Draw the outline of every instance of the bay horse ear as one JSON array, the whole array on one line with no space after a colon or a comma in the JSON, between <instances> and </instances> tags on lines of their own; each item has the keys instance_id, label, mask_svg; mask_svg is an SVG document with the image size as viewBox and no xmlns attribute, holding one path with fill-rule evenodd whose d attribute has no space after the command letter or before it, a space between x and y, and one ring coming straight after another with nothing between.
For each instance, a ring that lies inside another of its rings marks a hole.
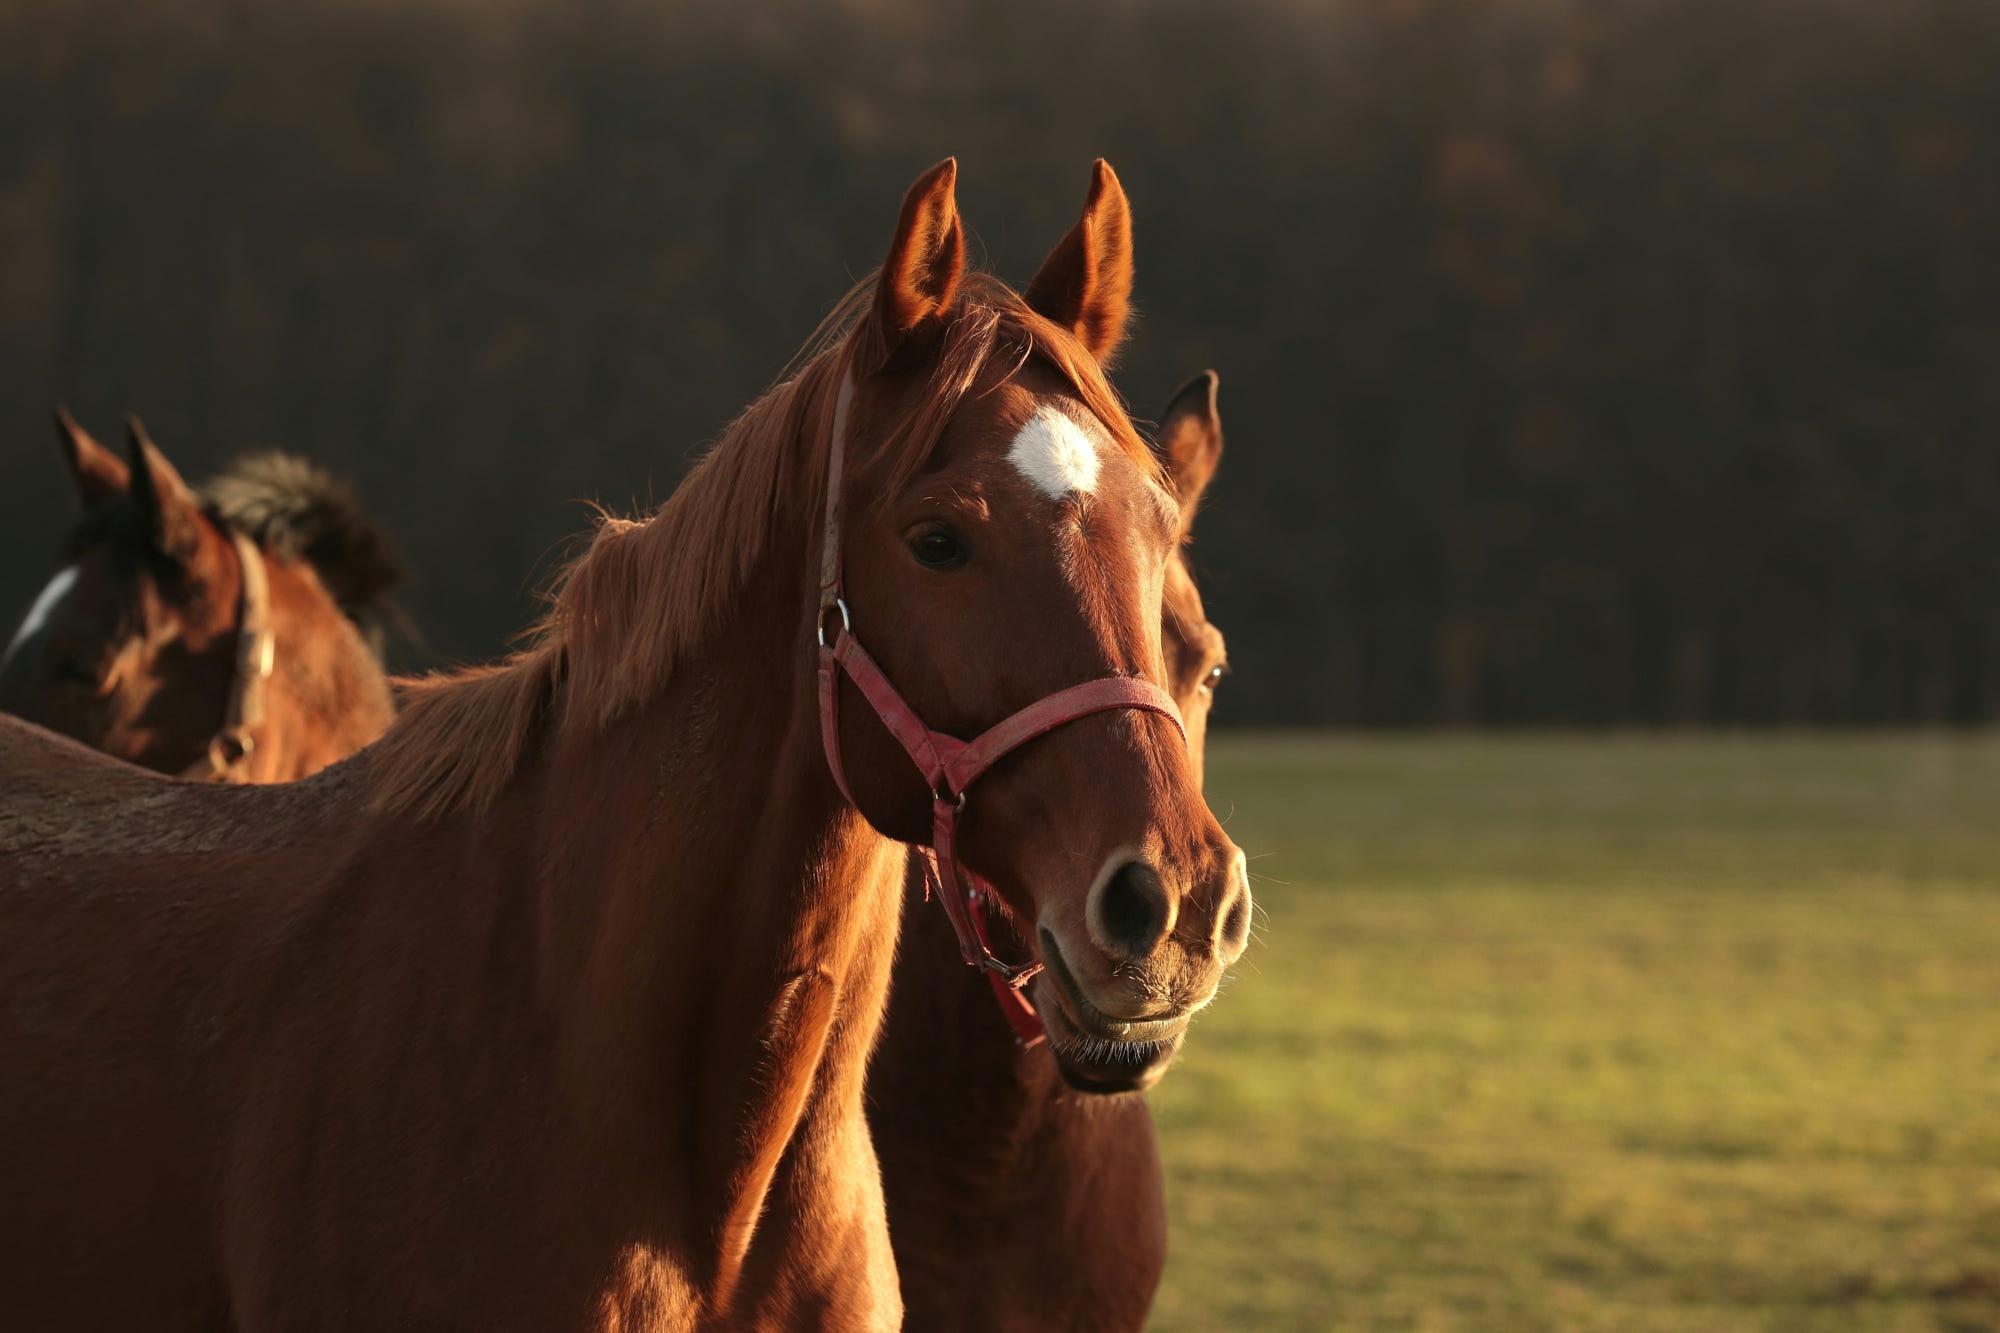
<instances>
[{"instance_id":1,"label":"bay horse ear","mask_svg":"<svg viewBox=\"0 0 2000 1333\"><path fill-rule=\"evenodd\" d=\"M75 421L65 406L58 405L55 412L57 438L81 501L87 510L125 493L129 484L129 472L124 462L98 442Z\"/></svg>"},{"instance_id":2,"label":"bay horse ear","mask_svg":"<svg viewBox=\"0 0 2000 1333\"><path fill-rule=\"evenodd\" d=\"M955 202L956 161L949 157L923 174L910 188L902 205L897 228L879 278L872 318L878 335L878 365L914 336L935 330L943 313L951 307L963 272L965 249L964 233Z\"/></svg>"},{"instance_id":3,"label":"bay horse ear","mask_svg":"<svg viewBox=\"0 0 2000 1333\"><path fill-rule=\"evenodd\" d=\"M1094 162L1092 184L1081 218L1046 258L1024 294L1029 305L1047 319L1073 331L1100 363L1108 364L1123 341L1129 317L1133 264L1129 203L1112 169L1102 158Z\"/></svg>"},{"instance_id":4,"label":"bay horse ear","mask_svg":"<svg viewBox=\"0 0 2000 1333\"><path fill-rule=\"evenodd\" d=\"M1217 405L1219 375L1208 369L1179 388L1162 419L1158 434L1158 448L1166 471L1182 506L1184 537L1204 493L1216 471L1223 448L1223 435Z\"/></svg>"},{"instance_id":5,"label":"bay horse ear","mask_svg":"<svg viewBox=\"0 0 2000 1333\"><path fill-rule=\"evenodd\" d=\"M191 563L200 552L203 520L195 496L149 436L137 415L127 416L131 482L130 490L144 538L152 551L182 564Z\"/></svg>"}]
</instances>

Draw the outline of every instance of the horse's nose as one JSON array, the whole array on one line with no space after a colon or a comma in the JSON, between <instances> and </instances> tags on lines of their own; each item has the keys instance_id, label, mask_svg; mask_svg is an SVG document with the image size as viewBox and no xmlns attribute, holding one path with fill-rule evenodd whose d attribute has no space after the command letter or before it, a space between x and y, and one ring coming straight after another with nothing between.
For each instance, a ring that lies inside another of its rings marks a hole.
<instances>
[{"instance_id":1,"label":"horse's nose","mask_svg":"<svg viewBox=\"0 0 2000 1333\"><path fill-rule=\"evenodd\" d=\"M1253 903L1247 875L1247 859L1238 847L1230 858L1222 891L1218 896L1217 910L1214 916L1216 956L1224 967L1231 966L1244 952L1250 935Z\"/></svg>"},{"instance_id":2,"label":"horse's nose","mask_svg":"<svg viewBox=\"0 0 2000 1333\"><path fill-rule=\"evenodd\" d=\"M1152 953L1173 926L1174 904L1157 872L1139 860L1127 860L1104 877L1086 905L1087 925L1096 943L1112 959L1142 958Z\"/></svg>"}]
</instances>

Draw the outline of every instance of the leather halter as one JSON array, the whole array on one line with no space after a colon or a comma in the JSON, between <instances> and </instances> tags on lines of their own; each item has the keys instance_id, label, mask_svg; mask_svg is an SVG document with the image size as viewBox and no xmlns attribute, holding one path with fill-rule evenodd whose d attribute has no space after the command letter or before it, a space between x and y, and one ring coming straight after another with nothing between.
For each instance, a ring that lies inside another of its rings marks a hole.
<instances>
[{"instance_id":1,"label":"leather halter","mask_svg":"<svg viewBox=\"0 0 2000 1333\"><path fill-rule=\"evenodd\" d=\"M988 900L1000 901L995 891L958 862L957 825L973 783L1008 753L1066 724L1107 710L1136 709L1168 716L1185 737L1185 727L1173 698L1158 686L1136 677L1099 678L1061 689L1013 713L968 742L928 727L860 644L843 597L840 515L847 419L854 389L851 371L843 375L830 432L817 625L819 702L823 749L836 784L850 803L855 802L842 763L838 716L840 676L844 671L922 774L933 795L932 841L922 849L927 888L932 885L953 927L963 960L986 975L1016 1036L1027 1046L1043 1039L1042 1023L1021 989L1042 966L1009 964L993 953L983 914ZM828 624L837 614L838 626L829 639Z\"/></svg>"},{"instance_id":2,"label":"leather halter","mask_svg":"<svg viewBox=\"0 0 2000 1333\"><path fill-rule=\"evenodd\" d=\"M256 749L256 730L264 719L265 688L275 662L275 635L271 627L269 583L265 561L255 543L243 533L231 531L230 535L242 570L236 662L224 725L210 738L203 757L182 772L184 779L246 783L248 764Z\"/></svg>"}]
</instances>

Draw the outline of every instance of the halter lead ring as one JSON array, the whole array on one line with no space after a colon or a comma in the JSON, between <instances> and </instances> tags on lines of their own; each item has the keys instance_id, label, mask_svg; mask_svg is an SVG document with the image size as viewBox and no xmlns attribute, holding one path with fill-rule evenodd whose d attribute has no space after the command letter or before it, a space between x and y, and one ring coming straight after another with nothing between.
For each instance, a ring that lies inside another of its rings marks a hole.
<instances>
[{"instance_id":1,"label":"halter lead ring","mask_svg":"<svg viewBox=\"0 0 2000 1333\"><path fill-rule=\"evenodd\" d=\"M1102 712L1133 708L1169 717L1185 738L1185 726L1172 696L1151 682L1129 677L1100 678L1061 689L1015 712L968 742L927 727L858 641L843 594L839 510L843 486L847 419L853 393L852 371L843 374L831 427L822 547L820 600L816 627L822 744L835 783L850 803L855 802L842 763L838 715L840 677L844 672L920 771L933 794L932 843L922 850L927 887L934 886L957 938L963 961L985 973L1016 1036L1028 1046L1043 1038L1042 1022L1020 989L1041 969L1041 964L1012 965L994 954L981 908L996 893L958 862L957 825L973 783L1004 756L1065 724ZM841 624L830 643L826 632L833 611Z\"/></svg>"}]
</instances>

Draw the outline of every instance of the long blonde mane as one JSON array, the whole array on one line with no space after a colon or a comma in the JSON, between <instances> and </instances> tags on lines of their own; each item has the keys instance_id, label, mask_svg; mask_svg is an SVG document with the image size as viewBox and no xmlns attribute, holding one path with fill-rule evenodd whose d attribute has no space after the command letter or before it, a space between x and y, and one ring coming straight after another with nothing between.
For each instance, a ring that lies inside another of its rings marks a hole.
<instances>
[{"instance_id":1,"label":"long blonde mane","mask_svg":"<svg viewBox=\"0 0 2000 1333\"><path fill-rule=\"evenodd\" d=\"M782 379L740 415L664 504L646 521L605 517L585 550L557 576L546 613L520 652L497 664L401 682L406 709L387 735L369 751L377 808L424 820L488 808L552 727L600 729L667 686L679 661L724 626L778 531L816 530L833 405L860 318L874 298L872 277L843 299ZM1095 359L1072 335L1033 312L1017 294L993 277L966 275L921 405L857 450L857 464L888 467L892 495L927 461L950 419L996 355L1040 359L1056 370L1155 482L1160 468ZM816 571L799 570L801 594Z\"/></svg>"}]
</instances>

